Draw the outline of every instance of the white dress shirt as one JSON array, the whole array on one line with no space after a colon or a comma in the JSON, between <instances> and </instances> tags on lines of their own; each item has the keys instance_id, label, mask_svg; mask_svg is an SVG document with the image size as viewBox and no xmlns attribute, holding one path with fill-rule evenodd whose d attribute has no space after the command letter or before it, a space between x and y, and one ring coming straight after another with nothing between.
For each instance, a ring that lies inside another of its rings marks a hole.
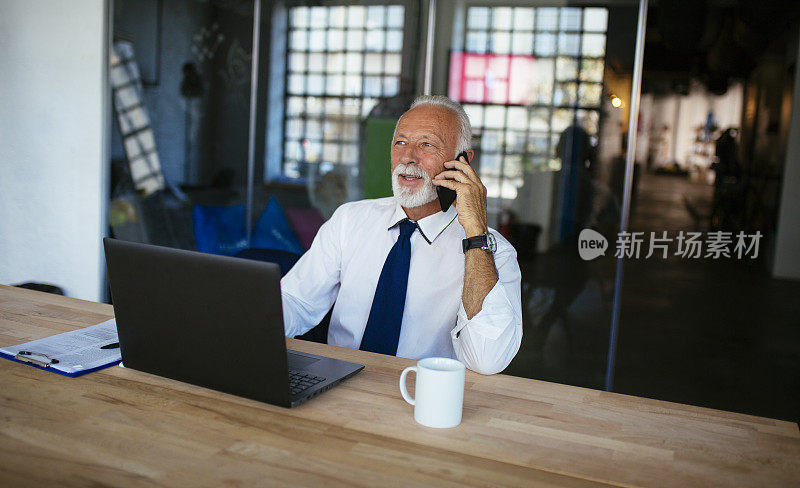
<instances>
[{"instance_id":1,"label":"white dress shirt","mask_svg":"<svg viewBox=\"0 0 800 488\"><path fill-rule=\"evenodd\" d=\"M522 333L520 283L521 276L514 248L496 231L497 248L494 258L499 280L484 299L481 311L468 320L461 300L466 260L461 246L466 233L458 221L455 208L440 212L417 221L418 227L411 236L411 257L406 300L397 352L397 356L415 359L438 356L460 359L469 369L485 374L499 373L509 364L519 349ZM343 204L320 229L311 247L281 281L283 312L286 335L290 337L303 334L319 323L335 302L328 334L328 344L359 349L369 315L380 274L387 256L399 236L399 222L408 217L393 197L374 200L365 200Z\"/></svg>"}]
</instances>

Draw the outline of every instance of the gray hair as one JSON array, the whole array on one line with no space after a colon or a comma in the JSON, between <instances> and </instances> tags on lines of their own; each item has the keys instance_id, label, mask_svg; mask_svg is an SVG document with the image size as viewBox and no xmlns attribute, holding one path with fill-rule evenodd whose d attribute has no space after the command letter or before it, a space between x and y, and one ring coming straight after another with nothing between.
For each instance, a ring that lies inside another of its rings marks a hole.
<instances>
[{"instance_id":1,"label":"gray hair","mask_svg":"<svg viewBox=\"0 0 800 488\"><path fill-rule=\"evenodd\" d=\"M471 148L471 138L472 130L468 115L460 104L443 95L422 95L414 99L409 109L410 110L419 106L435 106L447 109L456 116L459 127L459 131L457 135L456 148L454 156Z\"/></svg>"}]
</instances>

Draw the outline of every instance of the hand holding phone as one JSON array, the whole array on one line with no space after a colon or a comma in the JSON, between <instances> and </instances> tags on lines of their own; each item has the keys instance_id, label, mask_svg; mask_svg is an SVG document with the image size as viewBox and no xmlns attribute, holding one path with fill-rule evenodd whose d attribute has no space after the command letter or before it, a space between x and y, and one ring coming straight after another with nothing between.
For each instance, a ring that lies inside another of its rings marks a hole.
<instances>
[{"instance_id":1,"label":"hand holding phone","mask_svg":"<svg viewBox=\"0 0 800 488\"><path fill-rule=\"evenodd\" d=\"M442 212L445 212L452 205L456 198L456 191L451 189L440 186L437 186L436 189ZM455 159L459 161L462 157L465 159L462 161L469 165L469 161L467 151L464 151L457 155Z\"/></svg>"}]
</instances>

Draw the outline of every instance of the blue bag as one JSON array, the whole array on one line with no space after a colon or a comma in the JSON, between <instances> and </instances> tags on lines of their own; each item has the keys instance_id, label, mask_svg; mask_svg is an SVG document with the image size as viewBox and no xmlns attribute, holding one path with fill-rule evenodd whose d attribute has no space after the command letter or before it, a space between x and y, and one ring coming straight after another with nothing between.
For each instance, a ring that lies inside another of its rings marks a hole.
<instances>
[{"instance_id":1,"label":"blue bag","mask_svg":"<svg viewBox=\"0 0 800 488\"><path fill-rule=\"evenodd\" d=\"M231 256L248 247L245 223L245 215L246 211L244 205L220 206L194 205L193 214L194 233L197 250L201 252Z\"/></svg>"},{"instance_id":2,"label":"blue bag","mask_svg":"<svg viewBox=\"0 0 800 488\"><path fill-rule=\"evenodd\" d=\"M253 231L251 238L250 247L260 249L274 249L287 251L299 254L303 254L304 250L297 236L291 227L281 206L274 196L268 202L259 219Z\"/></svg>"}]
</instances>

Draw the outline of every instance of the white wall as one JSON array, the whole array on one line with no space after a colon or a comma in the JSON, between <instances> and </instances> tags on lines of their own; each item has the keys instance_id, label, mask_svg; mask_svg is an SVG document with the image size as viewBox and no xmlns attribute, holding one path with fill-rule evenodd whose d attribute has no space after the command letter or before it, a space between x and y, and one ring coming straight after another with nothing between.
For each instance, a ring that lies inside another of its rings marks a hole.
<instances>
[{"instance_id":1,"label":"white wall","mask_svg":"<svg viewBox=\"0 0 800 488\"><path fill-rule=\"evenodd\" d=\"M782 191L779 210L773 269L773 276L800 280L800 199L797 194L800 189L800 64L796 64L794 79L794 90L787 151L782 184ZM800 48L798 48L798 63L800 63Z\"/></svg>"},{"instance_id":2,"label":"white wall","mask_svg":"<svg viewBox=\"0 0 800 488\"><path fill-rule=\"evenodd\" d=\"M98 301L104 296L104 271L101 239L106 230L107 178L104 136L106 130L105 75L106 4L105 0L0 0L0 284L11 284L27 281L41 281L61 286L69 296Z\"/></svg>"}]
</instances>

